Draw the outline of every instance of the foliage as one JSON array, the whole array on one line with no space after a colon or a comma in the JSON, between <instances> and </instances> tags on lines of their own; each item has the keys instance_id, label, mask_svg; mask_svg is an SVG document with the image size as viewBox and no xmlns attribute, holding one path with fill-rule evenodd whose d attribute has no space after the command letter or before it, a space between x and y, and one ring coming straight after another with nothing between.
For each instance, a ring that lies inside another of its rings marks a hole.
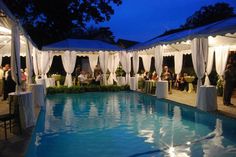
<instances>
[{"instance_id":1,"label":"foliage","mask_svg":"<svg viewBox=\"0 0 236 157\"><path fill-rule=\"evenodd\" d=\"M20 20L24 27L31 37L37 44L41 46L49 43L64 39L69 37L73 31L81 32L82 33L86 31L86 28L89 23L98 23L106 21L109 21L111 17L114 13L113 5L120 5L122 2L122 0L107 0L97 1L93 0L89 1L85 0L62 0L58 1L52 0L34 0L30 1L20 0L4 0L4 1L10 9Z\"/></svg>"},{"instance_id":2,"label":"foliage","mask_svg":"<svg viewBox=\"0 0 236 157\"><path fill-rule=\"evenodd\" d=\"M125 71L123 69L121 64L119 64L119 65L115 72L117 77L125 76Z\"/></svg>"},{"instance_id":3,"label":"foliage","mask_svg":"<svg viewBox=\"0 0 236 157\"><path fill-rule=\"evenodd\" d=\"M75 86L69 87L65 86L55 87L51 87L47 88L47 92L48 94L65 93L74 93L91 92L98 92L96 91L102 92L106 92L110 91L108 92L124 91L128 91L130 89L128 85L123 86L109 85L105 86L105 85L100 86L98 85L90 85L86 86Z\"/></svg>"},{"instance_id":4,"label":"foliage","mask_svg":"<svg viewBox=\"0 0 236 157\"><path fill-rule=\"evenodd\" d=\"M235 16L234 12L234 8L232 7L227 3L217 3L213 5L204 6L199 9L201 10L196 11L194 14L187 18L186 22L182 25L181 24L180 28L168 30L163 34L159 36L162 36L175 33L183 30L197 27L201 26L215 22L228 18Z\"/></svg>"}]
</instances>

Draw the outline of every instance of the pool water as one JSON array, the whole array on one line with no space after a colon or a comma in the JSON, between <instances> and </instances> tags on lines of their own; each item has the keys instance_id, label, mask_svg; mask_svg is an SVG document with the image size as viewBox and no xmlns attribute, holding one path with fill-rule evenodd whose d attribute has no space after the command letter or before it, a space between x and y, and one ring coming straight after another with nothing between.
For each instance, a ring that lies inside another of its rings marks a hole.
<instances>
[{"instance_id":1,"label":"pool water","mask_svg":"<svg viewBox=\"0 0 236 157\"><path fill-rule=\"evenodd\" d=\"M101 92L96 92L92 93L72 94L65 94L51 95L47 97L47 103L45 109L41 110L31 141L25 157L121 157L156 157L190 157L188 156L198 157L202 156L207 157L231 157L236 156L236 120L213 114L206 113L198 110L175 103L162 100L158 100L154 97L134 92L119 92L115 93Z\"/></svg>"}]
</instances>

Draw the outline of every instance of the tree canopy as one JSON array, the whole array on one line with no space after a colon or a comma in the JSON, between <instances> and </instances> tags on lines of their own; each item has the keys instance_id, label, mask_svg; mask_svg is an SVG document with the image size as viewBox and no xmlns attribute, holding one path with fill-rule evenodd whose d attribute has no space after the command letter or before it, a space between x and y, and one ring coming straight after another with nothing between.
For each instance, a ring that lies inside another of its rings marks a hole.
<instances>
[{"instance_id":1,"label":"tree canopy","mask_svg":"<svg viewBox=\"0 0 236 157\"><path fill-rule=\"evenodd\" d=\"M163 34L161 36L170 34L181 31L182 30L193 28L201 26L212 23L218 21L235 16L234 12L234 8L232 7L227 3L217 3L213 5L204 6L199 9L201 10L196 11L194 14L187 18L185 23L178 28L176 29L172 29L167 31Z\"/></svg>"},{"instance_id":2,"label":"tree canopy","mask_svg":"<svg viewBox=\"0 0 236 157\"><path fill-rule=\"evenodd\" d=\"M122 0L61 0L33 0L29 1L21 0L13 0L9 1L5 0L4 1L10 9L20 20L20 21L33 40L39 47L46 44L67 38L76 32L79 34L84 34L84 32L87 32L87 25L93 22L97 24L98 23L110 20L111 16L114 12L113 6L122 4ZM107 28L101 28L101 31L107 30ZM111 31L108 29L111 33L109 35L113 36Z\"/></svg>"}]
</instances>

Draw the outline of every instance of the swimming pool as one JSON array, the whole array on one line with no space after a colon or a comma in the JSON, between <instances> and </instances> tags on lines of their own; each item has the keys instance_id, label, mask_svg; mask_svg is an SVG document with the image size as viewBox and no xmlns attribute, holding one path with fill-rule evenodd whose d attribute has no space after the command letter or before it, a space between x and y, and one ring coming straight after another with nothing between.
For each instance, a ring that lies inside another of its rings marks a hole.
<instances>
[{"instance_id":1,"label":"swimming pool","mask_svg":"<svg viewBox=\"0 0 236 157\"><path fill-rule=\"evenodd\" d=\"M117 157L126 157L130 156L135 157L159 156L182 157L194 156L198 157L202 156L217 157L229 157L236 156L236 120L213 114L206 113L192 108L183 106L175 103L162 100L158 100L154 97L134 92L100 93L68 94L51 95L47 97L47 102L46 109L41 111L29 146L26 155L28 157Z\"/></svg>"}]
</instances>

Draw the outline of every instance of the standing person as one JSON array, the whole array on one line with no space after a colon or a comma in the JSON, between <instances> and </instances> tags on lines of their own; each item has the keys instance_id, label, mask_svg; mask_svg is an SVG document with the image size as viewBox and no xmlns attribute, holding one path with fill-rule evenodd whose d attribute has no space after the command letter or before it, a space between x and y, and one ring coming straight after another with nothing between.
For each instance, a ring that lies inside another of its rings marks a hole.
<instances>
[{"instance_id":1,"label":"standing person","mask_svg":"<svg viewBox=\"0 0 236 157\"><path fill-rule=\"evenodd\" d=\"M224 85L223 100L224 105L228 106L233 105L231 102L231 98L234 87L234 83L235 79L234 72L232 68L232 65L230 64L229 63L226 67L226 69L224 73Z\"/></svg>"},{"instance_id":2,"label":"standing person","mask_svg":"<svg viewBox=\"0 0 236 157\"><path fill-rule=\"evenodd\" d=\"M7 90L9 90L7 88L8 84L7 86L7 81L8 73L10 66L9 64L6 64L3 69L4 73L3 71L3 90L2 88L3 94L3 100L6 100L8 96Z\"/></svg>"},{"instance_id":3,"label":"standing person","mask_svg":"<svg viewBox=\"0 0 236 157\"><path fill-rule=\"evenodd\" d=\"M77 65L75 72L75 85L78 85L78 76L79 76L81 72L81 68L80 65Z\"/></svg>"},{"instance_id":4,"label":"standing person","mask_svg":"<svg viewBox=\"0 0 236 157\"><path fill-rule=\"evenodd\" d=\"M3 83L4 71L1 65L0 67L0 96L2 96L3 90Z\"/></svg>"},{"instance_id":5,"label":"standing person","mask_svg":"<svg viewBox=\"0 0 236 157\"><path fill-rule=\"evenodd\" d=\"M162 80L164 80L168 81L168 88L169 94L172 94L172 86L171 88L172 84L172 73L169 71L168 66L164 66L163 71L161 75Z\"/></svg>"}]
</instances>

